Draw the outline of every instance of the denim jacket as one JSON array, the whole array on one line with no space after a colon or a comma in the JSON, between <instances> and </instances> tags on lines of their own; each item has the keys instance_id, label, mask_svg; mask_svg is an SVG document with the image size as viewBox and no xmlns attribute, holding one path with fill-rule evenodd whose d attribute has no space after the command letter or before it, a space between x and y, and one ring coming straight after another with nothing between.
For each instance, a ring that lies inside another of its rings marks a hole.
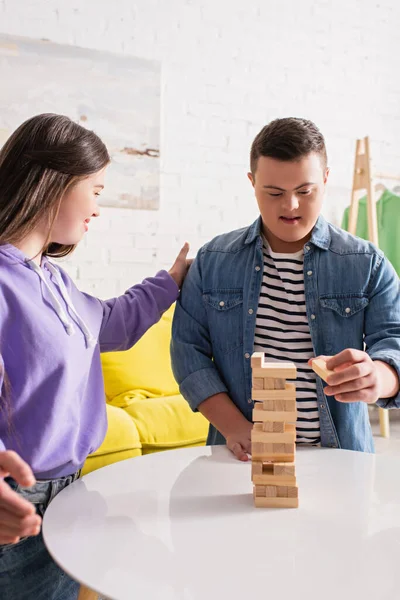
<instances>
[{"instance_id":1,"label":"denim jacket","mask_svg":"<svg viewBox=\"0 0 400 600\"><path fill-rule=\"evenodd\" d=\"M250 358L253 351L256 317L263 272L263 260L261 230L261 217L249 227L218 236L200 250L185 280L174 316L171 346L172 366L182 394L195 412L201 402L214 394L226 392L245 417L252 421L251 376ZM311 240L304 245L304 280L307 316L315 355L334 355L347 348L365 349L373 360L385 361L400 374L400 281L392 266L380 250L370 243L355 237L328 223L321 215L313 229ZM317 392L322 446L372 452L374 448L367 407L364 402L342 403L323 393L324 382L317 376ZM207 444L225 444L223 436L210 424ZM386 408L400 408L399 394L394 398L378 400L379 406Z\"/></svg>"}]
</instances>

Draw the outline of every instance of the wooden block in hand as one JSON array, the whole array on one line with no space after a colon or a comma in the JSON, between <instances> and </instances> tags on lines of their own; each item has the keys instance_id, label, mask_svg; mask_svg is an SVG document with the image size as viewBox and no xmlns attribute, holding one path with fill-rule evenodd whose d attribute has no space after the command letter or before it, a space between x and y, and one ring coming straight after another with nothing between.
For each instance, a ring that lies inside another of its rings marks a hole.
<instances>
[{"instance_id":1,"label":"wooden block in hand","mask_svg":"<svg viewBox=\"0 0 400 600\"><path fill-rule=\"evenodd\" d=\"M329 375L334 374L334 371L332 370L327 369L325 360L321 358L315 358L317 359L313 359L311 365L314 372L326 382Z\"/></svg>"}]
</instances>

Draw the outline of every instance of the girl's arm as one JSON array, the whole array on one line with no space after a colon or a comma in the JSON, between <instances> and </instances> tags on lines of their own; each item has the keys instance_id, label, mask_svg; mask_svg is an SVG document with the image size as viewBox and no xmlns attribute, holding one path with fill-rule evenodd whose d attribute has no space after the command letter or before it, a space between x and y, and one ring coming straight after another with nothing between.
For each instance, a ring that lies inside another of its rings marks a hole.
<instances>
[{"instance_id":1,"label":"girl's arm","mask_svg":"<svg viewBox=\"0 0 400 600\"><path fill-rule=\"evenodd\" d=\"M187 242L181 250L174 264L169 272L161 271L154 277L146 279L140 284L133 286L122 296L106 301L102 301L103 316L99 336L100 352L126 350L133 346L151 326L158 322L162 315L178 298L180 288L192 261L187 259L189 248Z\"/></svg>"},{"instance_id":2,"label":"girl's arm","mask_svg":"<svg viewBox=\"0 0 400 600\"><path fill-rule=\"evenodd\" d=\"M124 295L105 301L101 301L103 312L102 323L99 335L100 351L104 352L126 350L133 346L151 326L158 322L162 315L173 303L179 295L179 287L170 274L165 271L161 271L154 277L146 279L141 283L130 288Z\"/></svg>"}]
</instances>

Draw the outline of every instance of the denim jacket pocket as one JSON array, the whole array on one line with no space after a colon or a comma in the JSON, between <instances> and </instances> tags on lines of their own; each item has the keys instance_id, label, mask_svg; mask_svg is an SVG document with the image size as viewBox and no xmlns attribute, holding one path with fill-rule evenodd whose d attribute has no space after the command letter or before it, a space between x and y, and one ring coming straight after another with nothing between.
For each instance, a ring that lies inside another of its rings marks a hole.
<instances>
[{"instance_id":1,"label":"denim jacket pocket","mask_svg":"<svg viewBox=\"0 0 400 600\"><path fill-rule=\"evenodd\" d=\"M324 353L331 355L335 354L348 347L362 349L362 343L364 331L365 309L368 305L369 301L367 297L361 294L349 294L322 296L320 298L321 315L323 324L323 347ZM355 345L355 340L358 340L360 345Z\"/></svg>"},{"instance_id":2,"label":"denim jacket pocket","mask_svg":"<svg viewBox=\"0 0 400 600\"><path fill-rule=\"evenodd\" d=\"M203 298L208 316L209 328L213 348L221 351L225 353L229 352L239 347L243 344L243 289L215 289L204 293Z\"/></svg>"},{"instance_id":3,"label":"denim jacket pocket","mask_svg":"<svg viewBox=\"0 0 400 600\"><path fill-rule=\"evenodd\" d=\"M362 294L341 295L320 296L320 303L323 308L330 309L342 317L347 318L351 317L360 311L366 308L369 302L368 298Z\"/></svg>"}]
</instances>

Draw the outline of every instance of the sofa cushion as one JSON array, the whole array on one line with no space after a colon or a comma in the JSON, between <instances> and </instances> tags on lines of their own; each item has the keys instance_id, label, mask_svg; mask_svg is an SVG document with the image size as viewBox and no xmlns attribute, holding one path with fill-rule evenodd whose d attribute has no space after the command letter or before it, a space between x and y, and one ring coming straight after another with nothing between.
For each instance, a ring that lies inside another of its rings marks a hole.
<instances>
[{"instance_id":1,"label":"sofa cushion","mask_svg":"<svg viewBox=\"0 0 400 600\"><path fill-rule=\"evenodd\" d=\"M98 450L87 458L82 471L83 475L99 468L131 457L142 455L139 433L134 422L124 410L108 405L107 406L108 429L104 441Z\"/></svg>"},{"instance_id":2,"label":"sofa cushion","mask_svg":"<svg viewBox=\"0 0 400 600\"><path fill-rule=\"evenodd\" d=\"M138 430L142 447L142 453L145 454L159 450L177 448L205 444L208 431L208 421L199 413L193 413L188 404L180 394L168 397L154 398L131 398L130 403L127 398L125 412L131 416Z\"/></svg>"},{"instance_id":3,"label":"sofa cushion","mask_svg":"<svg viewBox=\"0 0 400 600\"><path fill-rule=\"evenodd\" d=\"M111 401L117 396L131 390L141 390L157 395L174 395L180 393L172 372L169 347L170 343L173 312L173 306L162 317L160 321L148 330L144 335L129 351L105 353L101 355L107 401Z\"/></svg>"}]
</instances>

